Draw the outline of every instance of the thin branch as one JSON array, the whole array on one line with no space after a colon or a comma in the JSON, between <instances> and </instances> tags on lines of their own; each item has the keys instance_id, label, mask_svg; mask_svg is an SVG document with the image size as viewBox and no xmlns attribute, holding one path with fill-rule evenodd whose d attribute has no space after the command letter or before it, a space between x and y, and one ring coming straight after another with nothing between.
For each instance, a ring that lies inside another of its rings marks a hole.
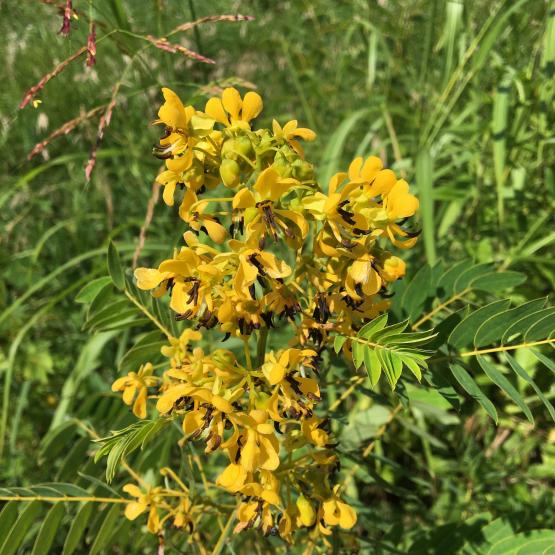
<instances>
[{"instance_id":1,"label":"thin branch","mask_svg":"<svg viewBox=\"0 0 555 555\"><path fill-rule=\"evenodd\" d=\"M435 308L421 318L416 323L412 325L412 330L417 330L423 323L432 319L432 317L452 303L462 298L472 290L469 288L467 288L461 292L456 294L451 297L446 301L440 304Z\"/></svg>"},{"instance_id":2,"label":"thin branch","mask_svg":"<svg viewBox=\"0 0 555 555\"><path fill-rule=\"evenodd\" d=\"M147 318L148 318L165 334L168 339L174 339L173 334L152 314L150 312L147 308L138 301L125 289L125 294L129 300L143 312Z\"/></svg>"},{"instance_id":3,"label":"thin branch","mask_svg":"<svg viewBox=\"0 0 555 555\"><path fill-rule=\"evenodd\" d=\"M108 503L128 504L131 500L122 498L109 498L90 496L75 497L63 496L58 497L54 496L23 496L15 495L13 496L0 496L0 501L39 501L56 503L59 502L85 502Z\"/></svg>"}]
</instances>

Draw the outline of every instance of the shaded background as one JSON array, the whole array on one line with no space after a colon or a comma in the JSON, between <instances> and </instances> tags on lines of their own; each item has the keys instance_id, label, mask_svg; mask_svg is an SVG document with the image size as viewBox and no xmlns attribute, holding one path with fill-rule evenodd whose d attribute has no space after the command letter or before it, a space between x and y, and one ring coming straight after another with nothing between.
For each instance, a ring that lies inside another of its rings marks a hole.
<instances>
[{"instance_id":1,"label":"shaded background","mask_svg":"<svg viewBox=\"0 0 555 555\"><path fill-rule=\"evenodd\" d=\"M226 85L258 89L266 104L259 125L295 118L318 133L317 142L307 145L307 157L316 162L323 181L357 155L376 154L410 182L420 197L423 238L408 260L409 273L441 258L449 265L469 255L477 261L499 261L530 276L513 296L518 302L551 294L554 282L553 227L555 153L553 139L555 47L554 3L541 0L494 1L386 0L236 1L73 1L78 18L72 20L70 37L58 35L62 20L57 2L9 2L0 4L0 114L2 151L0 181L0 310L2 405L1 435L6 438L0 480L16 485L53 479L70 480L88 450L86 438L79 440L68 464L49 443L51 462L45 466L36 456L40 441L52 425L81 410L106 431L118 426L106 423L106 407L93 404L109 395L115 363L131 340L129 333L92 335L83 329L84 310L74 296L86 282L105 273L105 248L110 237L116 241L129 268L160 164L150 153L160 131L150 126L161 100L160 86L168 86L202 109L206 98ZM535 461L552 480L554 471L545 471L548 427L540 428L535 436L512 430L513 449L483 458L484 467L467 465L483 448L481 434L450 430L464 453L437 461L447 483L425 493L429 512L403 519L411 507L375 490L367 499L383 498L401 530L418 522L442 522L497 505L496 511L534 504L531 519L553 519L524 488L508 496L500 484L519 474L527 484ZM145 265L161 258L178 242L183 229L177 215L158 201L140 259ZM211 66L149 45L144 36L162 37L180 24L208 15L238 13L255 16L255 21L208 23L175 35L170 39L218 62ZM87 69L82 55L36 94L42 103L17 110L26 91L87 42L90 18L95 20L98 43L96 66ZM86 182L84 169L97 138L99 121L120 81L111 120L99 145L91 181ZM71 119L83 119L69 134L56 138L31 160L26 159L35 145ZM486 475L487 491L469 494L473 471ZM400 461L420 439L412 437L399 450ZM101 463L89 472L102 474ZM375 522L386 520L370 513Z\"/></svg>"}]
</instances>

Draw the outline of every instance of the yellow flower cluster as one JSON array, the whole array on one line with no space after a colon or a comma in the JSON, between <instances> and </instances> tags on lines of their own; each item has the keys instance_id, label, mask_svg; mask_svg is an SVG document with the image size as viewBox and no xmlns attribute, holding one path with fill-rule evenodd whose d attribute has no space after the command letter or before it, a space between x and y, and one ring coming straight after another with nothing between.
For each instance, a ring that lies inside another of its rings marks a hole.
<instances>
[{"instance_id":1,"label":"yellow flower cluster","mask_svg":"<svg viewBox=\"0 0 555 555\"><path fill-rule=\"evenodd\" d=\"M347 171L334 175L325 189L317 183L313 166L305 159L300 140L314 140L315 133L291 120L282 126L274 120L270 129L253 129L252 122L262 111L262 98L252 91L242 97L235 88L226 88L220 98L210 98L202 112L183 104L174 92L163 88L164 100L157 122L166 130L153 152L167 167L158 177L165 203L171 207L179 196L179 215L185 224L184 245L156 268L139 268L135 272L138 287L160 297L168 292L176 320L188 320L194 325L162 350L169 364L160 377L154 376L150 363L113 384L140 419L146 417L148 388L158 387L156 409L161 415L181 419L184 441L204 441L205 453L222 452L229 461L214 483L238 497L236 533L254 527L291 541L297 529L328 536L335 525L348 530L356 524L356 512L342 498L337 478L339 464L321 402L318 374L321 354L335 334L351 334L388 307L387 286L405 274L405 262L385 249L388 243L402 249L413 247L418 237L402 227L419 207L405 180L398 178L375 157L354 159ZM244 354L218 348L210 353L190 343L203 340L200 330L212 328L244 342ZM290 342L277 350L266 350L268 333L277 328L290 328ZM151 494L142 504L152 509L161 495ZM251 341L256 341L256 352L250 353ZM137 498L138 490L128 491Z\"/></svg>"}]
</instances>

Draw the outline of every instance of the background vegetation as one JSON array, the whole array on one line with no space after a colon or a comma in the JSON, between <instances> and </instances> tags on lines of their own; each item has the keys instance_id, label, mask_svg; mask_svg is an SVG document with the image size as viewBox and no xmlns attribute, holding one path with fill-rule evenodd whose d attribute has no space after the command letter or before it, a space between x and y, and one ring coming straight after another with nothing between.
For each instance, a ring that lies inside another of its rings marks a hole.
<instances>
[{"instance_id":1,"label":"background vegetation","mask_svg":"<svg viewBox=\"0 0 555 555\"><path fill-rule=\"evenodd\" d=\"M324 180L355 155L378 154L414 186L421 201L422 240L407 261L408 278L393 300L397 317L409 316L413 325L437 306L464 291L425 321L441 330L438 348L465 312L505 298L514 306L544 298L532 311L545 311L522 331L523 341L547 338L555 326L548 299L555 281L554 244L555 153L554 146L555 2L540 0L420 0L176 1L75 0L71 34L62 38L57 2L8 2L0 4L1 227L0 248L0 380L2 393L0 423L0 486L13 487L49 482L69 482L100 495L118 495L127 476L120 471L111 485L103 484L105 461L93 462L91 440L134 421L110 388L139 332L93 323L92 296L75 297L83 286L106 273L106 246L114 239L129 270L142 228L147 237L139 259L148 264L168 254L183 230L177 216L152 199L159 162L149 154L159 132L149 126L160 102L160 86L168 86L199 104L225 83L259 90L266 104L262 118L296 119L318 132L318 140L307 147ZM530 531L554 527L555 432L552 345L544 344L538 350L514 349L512 360L494 357L470 363L462 375L439 360L421 389L408 381L401 388L401 407L386 385L374 390L361 380L356 394L338 400L354 371L338 359L329 362L329 401L340 400L334 425L345 452L346 470L354 476L348 491L360 514L359 534L351 549L363 552L476 553L507 537L515 554L526 537L525 549L548 549L555 541ZM137 533L116 508L80 509L86 528L76 544L77 553L150 553L157 540ZM7 505L0 517L0 552L30 552L49 507L33 504ZM217 61L214 66L154 47L144 36L162 37L181 24L208 15L239 13L256 17L254 21L209 23L176 34L174 41ZM17 109L27 90L86 43L93 18L98 40L96 66L86 69L82 55L37 93L42 104ZM173 451L177 431L130 459L138 472L181 454ZM225 549L272 552L282 545L246 534ZM112 119L99 145L90 182L83 171L97 140L99 120L114 99ZM81 118L75 128L52 141L32 159L27 159L35 144L73 118ZM502 334L477 339L478 324L458 343L480 347L502 339ZM510 273L482 288L472 286L474 279L500 269ZM47 516L67 529L75 509L65 508ZM168 552L197 552L177 537L167 546ZM61 531L52 538L52 553L60 553L66 537ZM155 224L145 225L149 200L153 207ZM489 314L490 318L509 308L506 302Z\"/></svg>"}]
</instances>

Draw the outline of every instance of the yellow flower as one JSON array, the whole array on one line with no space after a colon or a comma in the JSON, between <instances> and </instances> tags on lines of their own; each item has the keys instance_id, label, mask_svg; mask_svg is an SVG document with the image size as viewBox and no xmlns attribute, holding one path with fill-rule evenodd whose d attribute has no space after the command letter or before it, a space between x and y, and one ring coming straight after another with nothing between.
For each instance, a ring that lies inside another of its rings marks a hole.
<instances>
[{"instance_id":1,"label":"yellow flower","mask_svg":"<svg viewBox=\"0 0 555 555\"><path fill-rule=\"evenodd\" d=\"M233 289L225 292L225 296L221 302L220 306L217 311L217 318L221 325L221 329L224 333L235 336L249 336L254 330L259 329L265 320L267 326L271 323L266 314L262 313L263 307L262 302L256 299L246 298L239 294Z\"/></svg>"},{"instance_id":2,"label":"yellow flower","mask_svg":"<svg viewBox=\"0 0 555 555\"><path fill-rule=\"evenodd\" d=\"M133 402L133 412L137 417L142 419L146 417L147 388L157 384L159 379L155 376L152 376L153 368L151 362L141 366L138 373L130 372L128 375L115 380L112 386L112 391L123 391L123 400L126 405L131 405Z\"/></svg>"},{"instance_id":3,"label":"yellow flower","mask_svg":"<svg viewBox=\"0 0 555 555\"><path fill-rule=\"evenodd\" d=\"M189 342L194 341L198 341L202 339L202 334L198 331L194 330L190 328L186 328L182 333L179 338L169 338L170 345L163 346L161 349L161 353L166 357L171 359L172 366L182 365L181 364L187 353Z\"/></svg>"},{"instance_id":4,"label":"yellow flower","mask_svg":"<svg viewBox=\"0 0 555 555\"><path fill-rule=\"evenodd\" d=\"M312 141L316 138L316 134L311 130L307 128L299 128L297 120L292 120L286 123L282 128L275 118L272 122L272 128L274 136L278 138L282 138L289 143L290 146L296 151L299 156L304 157L304 152L302 147L296 138Z\"/></svg>"},{"instance_id":5,"label":"yellow flower","mask_svg":"<svg viewBox=\"0 0 555 555\"><path fill-rule=\"evenodd\" d=\"M260 114L263 106L262 99L259 94L251 91L247 92L243 99L238 91L234 88L225 88L222 94L222 98L212 98L207 101L205 108L205 113L213 119L227 127L237 126L246 129L250 129L250 122Z\"/></svg>"},{"instance_id":6,"label":"yellow flower","mask_svg":"<svg viewBox=\"0 0 555 555\"><path fill-rule=\"evenodd\" d=\"M388 193L384 197L384 207L390 220L396 220L413 216L420 205L417 198L409 192L409 184L404 180L402 179L397 181Z\"/></svg>"},{"instance_id":7,"label":"yellow flower","mask_svg":"<svg viewBox=\"0 0 555 555\"><path fill-rule=\"evenodd\" d=\"M273 167L269 167L260 173L253 187L253 192L246 188L239 190L234 197L232 205L235 211L244 211L244 218L247 225L247 239L254 238L258 240L268 232L276 240L280 233L291 239L298 237L303 240L308 232L308 224L300 212L276 207L275 205L279 199L285 195L293 188L299 185L298 181L292 178L282 178Z\"/></svg>"},{"instance_id":8,"label":"yellow flower","mask_svg":"<svg viewBox=\"0 0 555 555\"><path fill-rule=\"evenodd\" d=\"M191 121L196 112L195 108L191 106L184 106L178 96L171 90L163 87L162 91L165 101L158 113L159 119L154 123L161 123L165 125L167 130L166 135L160 139L159 144L154 150L155 154L160 158L167 158L184 153L190 149L194 143L192 141L192 136Z\"/></svg>"},{"instance_id":9,"label":"yellow flower","mask_svg":"<svg viewBox=\"0 0 555 555\"><path fill-rule=\"evenodd\" d=\"M274 519L271 510L272 506L279 506L280 502L279 494L272 488L265 488L260 484L254 482L243 487L241 493L247 496L248 500L240 504L237 510L237 517L239 521L234 530L235 534L249 528L261 528L264 534L269 534L274 528Z\"/></svg>"},{"instance_id":10,"label":"yellow flower","mask_svg":"<svg viewBox=\"0 0 555 555\"><path fill-rule=\"evenodd\" d=\"M239 435L235 444L230 446L230 457L242 466L246 472L251 472L262 469L267 470L273 470L277 469L280 463L279 454L279 443L275 435L274 427L272 422L268 420L268 412L263 410L254 409L249 412L248 418L243 419L244 431Z\"/></svg>"},{"instance_id":11,"label":"yellow flower","mask_svg":"<svg viewBox=\"0 0 555 555\"><path fill-rule=\"evenodd\" d=\"M195 232L204 231L215 243L219 244L223 243L227 235L226 229L222 226L217 217L208 214L204 214L205 209L208 207L209 201L198 201L197 195L192 191L188 190L185 194L179 209L179 215L190 227Z\"/></svg>"},{"instance_id":12,"label":"yellow flower","mask_svg":"<svg viewBox=\"0 0 555 555\"><path fill-rule=\"evenodd\" d=\"M364 254L350 265L347 272L347 276L345 280L345 287L348 294L354 299L359 300L366 296L375 295L381 288L382 284L382 280L378 272L375 268L374 258L369 254Z\"/></svg>"},{"instance_id":13,"label":"yellow flower","mask_svg":"<svg viewBox=\"0 0 555 555\"><path fill-rule=\"evenodd\" d=\"M406 265L403 260L396 256L388 256L383 263L380 273L383 279L388 282L392 282L404 276L406 272Z\"/></svg>"},{"instance_id":14,"label":"yellow flower","mask_svg":"<svg viewBox=\"0 0 555 555\"><path fill-rule=\"evenodd\" d=\"M216 260L220 261L233 260L237 268L233 280L233 285L236 293L245 298L254 298L254 291L251 289L258 278L282 279L288 277L291 273L291 269L284 261L277 258L274 254L258 248L258 243L255 239L251 239L247 242L242 242L235 240L228 241L229 246L233 252L219 255Z\"/></svg>"},{"instance_id":15,"label":"yellow flower","mask_svg":"<svg viewBox=\"0 0 555 555\"><path fill-rule=\"evenodd\" d=\"M136 501L131 501L126 505L125 514L126 518L130 520L134 520L149 509L149 515L147 524L148 530L152 533L157 533L160 529L160 521L157 507L160 501L161 488L151 488L144 494L137 485L128 484L123 487L123 491L136 498Z\"/></svg>"},{"instance_id":16,"label":"yellow flower","mask_svg":"<svg viewBox=\"0 0 555 555\"><path fill-rule=\"evenodd\" d=\"M324 447L331 442L330 441L328 433L322 428L326 422L326 421L315 416L309 418L305 418L302 422L301 426L303 434L306 438L309 441L317 447Z\"/></svg>"},{"instance_id":17,"label":"yellow flower","mask_svg":"<svg viewBox=\"0 0 555 555\"><path fill-rule=\"evenodd\" d=\"M324 521L327 525L334 526L338 525L344 529L349 529L353 527L357 520L357 515L355 510L347 504L339 500L337 494L338 490L338 486L335 486L333 496L322 503L322 516Z\"/></svg>"},{"instance_id":18,"label":"yellow flower","mask_svg":"<svg viewBox=\"0 0 555 555\"><path fill-rule=\"evenodd\" d=\"M193 160L193 154L191 150L184 154L184 155L174 159L168 159L165 163L167 169L159 174L155 181L164 187L163 194L163 201L169 206L173 206L175 191L178 183L183 183L182 178L183 172L190 168Z\"/></svg>"},{"instance_id":19,"label":"yellow flower","mask_svg":"<svg viewBox=\"0 0 555 555\"><path fill-rule=\"evenodd\" d=\"M161 263L158 269L137 268L134 273L139 289L146 290L154 289L153 296L159 297L169 290L171 291L170 307L183 318L192 318L206 310L210 313L214 310L212 291L214 284L221 280L221 271L212 262L215 251L204 245L200 245L194 236L186 234L186 239L191 246L182 248L174 257Z\"/></svg>"}]
</instances>

